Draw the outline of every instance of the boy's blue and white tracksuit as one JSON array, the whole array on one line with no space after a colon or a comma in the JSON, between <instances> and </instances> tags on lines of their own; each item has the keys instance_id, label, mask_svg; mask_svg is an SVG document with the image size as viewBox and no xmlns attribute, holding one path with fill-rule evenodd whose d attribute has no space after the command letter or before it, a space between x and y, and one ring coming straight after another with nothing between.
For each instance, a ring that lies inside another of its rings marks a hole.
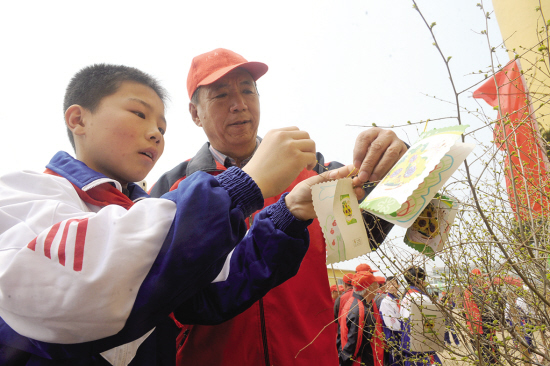
<instances>
[{"instance_id":1,"label":"boy's blue and white tracksuit","mask_svg":"<svg viewBox=\"0 0 550 366\"><path fill-rule=\"evenodd\" d=\"M202 172L196 173L181 183L180 188L157 199L151 198L135 184L129 184L130 200L122 194L120 184L94 171L62 151L55 155L47 167L51 174L24 171L0 177L0 364L7 365L19 356L23 360L17 365L175 365L175 340L178 330L168 315L175 311L178 319L193 324L214 324L222 322L243 311L271 289L296 274L309 245L308 222L298 221L291 215L282 199L258 213L249 232L243 219L263 206L264 200L258 187L248 175L238 168L232 168L215 177Z\"/></svg>"}]
</instances>

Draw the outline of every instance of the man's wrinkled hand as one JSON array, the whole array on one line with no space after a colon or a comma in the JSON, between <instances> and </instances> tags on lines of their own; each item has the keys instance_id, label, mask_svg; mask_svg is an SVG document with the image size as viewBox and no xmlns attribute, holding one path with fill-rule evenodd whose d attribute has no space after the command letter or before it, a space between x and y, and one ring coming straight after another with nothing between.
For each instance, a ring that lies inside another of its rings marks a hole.
<instances>
[{"instance_id":1,"label":"man's wrinkled hand","mask_svg":"<svg viewBox=\"0 0 550 366\"><path fill-rule=\"evenodd\" d=\"M360 133L357 138L353 153L353 164L358 169L357 176L354 180L354 185L361 185L368 181L377 181L383 178L404 154L408 150L404 142L400 140L394 132L390 130L386 130L376 127L374 127Z\"/></svg>"}]
</instances>

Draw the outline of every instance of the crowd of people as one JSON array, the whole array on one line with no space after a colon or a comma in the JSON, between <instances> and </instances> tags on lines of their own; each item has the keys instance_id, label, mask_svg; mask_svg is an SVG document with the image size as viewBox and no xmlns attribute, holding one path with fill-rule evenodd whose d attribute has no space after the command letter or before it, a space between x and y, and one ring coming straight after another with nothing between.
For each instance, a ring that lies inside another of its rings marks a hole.
<instances>
[{"instance_id":1,"label":"crowd of people","mask_svg":"<svg viewBox=\"0 0 550 366\"><path fill-rule=\"evenodd\" d=\"M458 317L452 315L457 305L455 299L457 295L455 291L444 293L440 297L438 292L427 293L426 272L421 268L413 265L403 273L403 288L394 276L382 277L367 264L359 264L354 274L346 274L343 278L343 292L334 299L334 317L338 327L336 341L340 366L359 364L364 365L384 366L443 365L437 353L446 347L460 347L461 340L456 329L457 322L465 321L469 333L461 339L468 339L471 348L484 364L496 364L500 363L499 344L496 333L501 318L505 319L508 331L520 337L513 340L520 353L518 360L522 359L529 364L535 348L533 319L535 314L533 310L517 292L522 290L510 290L506 292L507 299L503 303L503 313L498 316L498 306L493 306L490 285L479 269L474 269L469 275L470 286L460 291L463 296L462 308ZM444 321L442 328L438 328L426 338L426 318L435 314ZM436 310L428 315L422 314L431 307ZM422 328L413 329L415 323L422 323ZM413 345L422 343L421 350ZM414 307L421 309L415 315Z\"/></svg>"},{"instance_id":2,"label":"crowd of people","mask_svg":"<svg viewBox=\"0 0 550 366\"><path fill-rule=\"evenodd\" d=\"M431 304L431 299L425 292L425 285L426 273L421 267L412 266L403 274L407 285L403 294L399 293L399 283L396 277L392 276L387 277L377 276L374 270L368 264L360 264L356 269L355 274L344 276L343 281L346 288L344 293L335 300L334 307L334 316L338 327L337 331L336 346L339 356L339 365L346 366L355 364L380 366L442 364L435 350L431 350L419 352L413 346L411 322L415 320L412 314L413 306Z\"/></svg>"}]
</instances>

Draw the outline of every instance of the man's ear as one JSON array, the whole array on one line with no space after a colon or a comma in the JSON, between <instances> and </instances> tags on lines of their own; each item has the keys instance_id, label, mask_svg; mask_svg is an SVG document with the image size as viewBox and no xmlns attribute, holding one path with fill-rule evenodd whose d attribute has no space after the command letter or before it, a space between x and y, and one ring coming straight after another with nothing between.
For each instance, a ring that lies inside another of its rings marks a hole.
<instances>
[{"instance_id":1,"label":"man's ear","mask_svg":"<svg viewBox=\"0 0 550 366\"><path fill-rule=\"evenodd\" d=\"M202 127L202 123L198 114L198 111L196 106L194 103L190 102L189 105L189 111L191 115L192 119L197 126Z\"/></svg>"},{"instance_id":2,"label":"man's ear","mask_svg":"<svg viewBox=\"0 0 550 366\"><path fill-rule=\"evenodd\" d=\"M69 130L75 135L83 135L85 130L84 115L87 111L82 106L74 104L70 106L65 113L65 122Z\"/></svg>"}]
</instances>

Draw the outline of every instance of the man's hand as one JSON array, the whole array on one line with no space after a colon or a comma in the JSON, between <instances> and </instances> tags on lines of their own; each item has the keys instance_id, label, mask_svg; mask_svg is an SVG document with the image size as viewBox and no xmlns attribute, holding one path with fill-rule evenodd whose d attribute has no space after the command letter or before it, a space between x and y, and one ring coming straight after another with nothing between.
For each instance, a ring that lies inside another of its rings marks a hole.
<instances>
[{"instance_id":1,"label":"man's hand","mask_svg":"<svg viewBox=\"0 0 550 366\"><path fill-rule=\"evenodd\" d=\"M396 135L393 131L374 127L360 133L357 138L353 153L353 163L356 168L359 169L358 174L353 183L357 186L362 185L368 181L376 181L382 179L402 156L408 151L406 146Z\"/></svg>"},{"instance_id":2,"label":"man's hand","mask_svg":"<svg viewBox=\"0 0 550 366\"><path fill-rule=\"evenodd\" d=\"M340 168L325 172L324 173L307 179L301 182L293 188L293 189L285 198L285 203L290 212L298 219L303 221L315 218L317 217L313 207L313 203L311 191L311 187L316 184L330 180L344 178L350 175L354 169L356 170L353 165L349 165ZM359 200L364 196L364 191L360 186L354 189Z\"/></svg>"},{"instance_id":3,"label":"man's hand","mask_svg":"<svg viewBox=\"0 0 550 366\"><path fill-rule=\"evenodd\" d=\"M297 127L288 127L269 131L265 136L250 162L242 169L254 180L261 190L264 198L276 196L285 190L296 178L301 171L305 168L312 170L316 163L316 155L315 142L310 138L308 133L304 131L300 131Z\"/></svg>"}]
</instances>

